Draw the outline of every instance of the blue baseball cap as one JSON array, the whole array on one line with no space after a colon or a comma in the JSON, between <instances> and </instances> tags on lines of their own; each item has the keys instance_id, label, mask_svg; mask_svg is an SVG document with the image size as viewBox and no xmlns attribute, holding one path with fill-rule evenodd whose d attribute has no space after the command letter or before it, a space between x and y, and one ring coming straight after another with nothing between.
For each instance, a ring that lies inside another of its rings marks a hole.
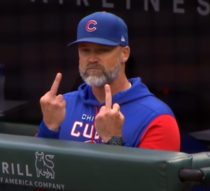
<instances>
[{"instance_id":1,"label":"blue baseball cap","mask_svg":"<svg viewBox=\"0 0 210 191\"><path fill-rule=\"evenodd\" d=\"M111 13L103 12L97 12L87 16L80 21L78 25L77 32L77 40L67 45L70 46L79 43L85 42L98 44L110 46L128 46L128 33L127 26L123 20L117 16Z\"/></svg>"}]
</instances>

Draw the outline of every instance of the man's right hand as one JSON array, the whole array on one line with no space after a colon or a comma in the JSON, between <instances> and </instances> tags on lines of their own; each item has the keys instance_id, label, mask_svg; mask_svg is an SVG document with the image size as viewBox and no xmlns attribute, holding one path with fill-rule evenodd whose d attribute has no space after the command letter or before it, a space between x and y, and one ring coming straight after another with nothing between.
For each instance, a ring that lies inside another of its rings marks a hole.
<instances>
[{"instance_id":1,"label":"man's right hand","mask_svg":"<svg viewBox=\"0 0 210 191\"><path fill-rule=\"evenodd\" d=\"M56 96L62 76L62 74L60 73L58 73L55 79L49 92L48 92L40 99L40 103L43 116L43 120L45 124L50 130L54 131L58 131L60 126L64 119L66 114L66 102L63 98L63 95L57 95Z\"/></svg>"}]
</instances>

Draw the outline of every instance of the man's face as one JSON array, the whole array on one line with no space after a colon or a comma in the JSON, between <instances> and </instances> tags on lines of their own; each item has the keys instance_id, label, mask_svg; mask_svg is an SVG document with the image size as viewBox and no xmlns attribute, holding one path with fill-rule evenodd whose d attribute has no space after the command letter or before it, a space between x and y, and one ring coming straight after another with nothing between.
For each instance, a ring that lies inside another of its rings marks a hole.
<instances>
[{"instance_id":1,"label":"man's face","mask_svg":"<svg viewBox=\"0 0 210 191\"><path fill-rule=\"evenodd\" d=\"M114 47L95 44L89 43L80 43L78 47L79 53L79 68L80 74L83 79L88 85L100 87L105 85L105 84L113 82L119 75L121 71L122 65L120 58L121 53L122 51L122 47L118 46L119 47Z\"/></svg>"}]
</instances>

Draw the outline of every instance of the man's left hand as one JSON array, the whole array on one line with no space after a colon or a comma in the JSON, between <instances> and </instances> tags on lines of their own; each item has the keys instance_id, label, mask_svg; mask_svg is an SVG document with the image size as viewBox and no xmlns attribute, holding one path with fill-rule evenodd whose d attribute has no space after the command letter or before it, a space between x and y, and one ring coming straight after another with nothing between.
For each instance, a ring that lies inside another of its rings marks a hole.
<instances>
[{"instance_id":1,"label":"man's left hand","mask_svg":"<svg viewBox=\"0 0 210 191\"><path fill-rule=\"evenodd\" d=\"M104 142L106 142L110 140L112 136L121 136L122 134L122 129L124 122L124 117L122 113L120 112L120 108L119 104L114 104L112 108L112 98L111 89L109 85L107 83L105 86L105 106L102 106L100 110L95 119L95 127L97 131L97 132Z\"/></svg>"}]
</instances>

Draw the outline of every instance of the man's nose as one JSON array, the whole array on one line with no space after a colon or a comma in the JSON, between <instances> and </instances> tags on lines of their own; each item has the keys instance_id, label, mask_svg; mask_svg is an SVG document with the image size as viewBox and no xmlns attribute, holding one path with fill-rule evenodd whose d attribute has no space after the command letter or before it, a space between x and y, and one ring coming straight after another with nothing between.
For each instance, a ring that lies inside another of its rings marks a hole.
<instances>
[{"instance_id":1,"label":"man's nose","mask_svg":"<svg viewBox=\"0 0 210 191\"><path fill-rule=\"evenodd\" d=\"M91 52L88 58L89 63L90 62L94 62L92 63L97 62L98 62L98 60L97 55L93 52Z\"/></svg>"}]
</instances>

